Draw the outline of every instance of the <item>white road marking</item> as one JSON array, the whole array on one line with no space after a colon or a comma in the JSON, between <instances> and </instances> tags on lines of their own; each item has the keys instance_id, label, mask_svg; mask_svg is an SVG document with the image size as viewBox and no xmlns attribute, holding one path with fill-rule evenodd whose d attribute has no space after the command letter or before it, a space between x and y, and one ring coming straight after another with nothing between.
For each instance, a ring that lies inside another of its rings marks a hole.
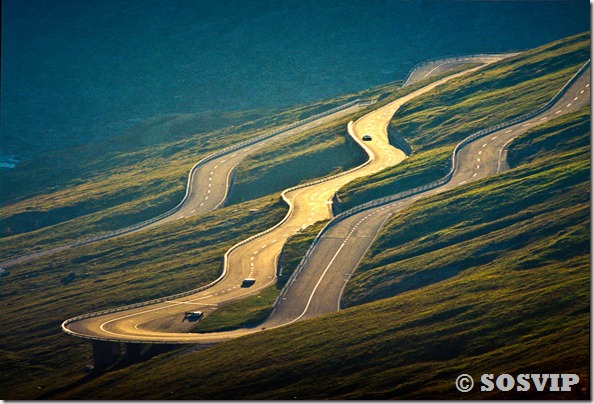
<instances>
[{"instance_id":1,"label":"white road marking","mask_svg":"<svg viewBox=\"0 0 594 404\"><path fill-rule=\"evenodd\" d=\"M288 323L289 324L297 321L303 317L307 311L315 294L317 289L328 271L339 254L346 244L346 239L339 248L320 277L313 290L309 298L305 308L300 316Z\"/></svg>"},{"instance_id":2,"label":"white road marking","mask_svg":"<svg viewBox=\"0 0 594 404\"><path fill-rule=\"evenodd\" d=\"M473 178L477 176L477 173L475 172L472 177Z\"/></svg>"},{"instance_id":3,"label":"white road marking","mask_svg":"<svg viewBox=\"0 0 594 404\"><path fill-rule=\"evenodd\" d=\"M457 185L461 185L467 183L467 180L465 180L461 182Z\"/></svg>"},{"instance_id":4,"label":"white road marking","mask_svg":"<svg viewBox=\"0 0 594 404\"><path fill-rule=\"evenodd\" d=\"M481 155L482 153L482 151L480 151L479 150L478 155Z\"/></svg>"},{"instance_id":5,"label":"white road marking","mask_svg":"<svg viewBox=\"0 0 594 404\"><path fill-rule=\"evenodd\" d=\"M548 119L547 117L544 117L539 120L542 121Z\"/></svg>"},{"instance_id":6,"label":"white road marking","mask_svg":"<svg viewBox=\"0 0 594 404\"><path fill-rule=\"evenodd\" d=\"M196 209L195 209L190 212L192 213L196 212Z\"/></svg>"},{"instance_id":7,"label":"white road marking","mask_svg":"<svg viewBox=\"0 0 594 404\"><path fill-rule=\"evenodd\" d=\"M477 162L480 162L482 160L479 158L477 158Z\"/></svg>"},{"instance_id":8,"label":"white road marking","mask_svg":"<svg viewBox=\"0 0 594 404\"><path fill-rule=\"evenodd\" d=\"M203 201L200 205L201 208L204 204L204 203Z\"/></svg>"},{"instance_id":9,"label":"white road marking","mask_svg":"<svg viewBox=\"0 0 594 404\"><path fill-rule=\"evenodd\" d=\"M487 143L486 143L481 146L484 148L487 146Z\"/></svg>"},{"instance_id":10,"label":"white road marking","mask_svg":"<svg viewBox=\"0 0 594 404\"><path fill-rule=\"evenodd\" d=\"M577 101L579 97L575 97L574 100L575 101Z\"/></svg>"},{"instance_id":11,"label":"white road marking","mask_svg":"<svg viewBox=\"0 0 594 404\"><path fill-rule=\"evenodd\" d=\"M569 103L569 105L568 103L566 107L570 107L571 105L571 103Z\"/></svg>"},{"instance_id":12,"label":"white road marking","mask_svg":"<svg viewBox=\"0 0 594 404\"><path fill-rule=\"evenodd\" d=\"M504 133L510 133L514 130L509 130Z\"/></svg>"},{"instance_id":13,"label":"white road marking","mask_svg":"<svg viewBox=\"0 0 594 404\"><path fill-rule=\"evenodd\" d=\"M498 136L495 136L490 139L493 140L494 140L498 138Z\"/></svg>"},{"instance_id":14,"label":"white road marking","mask_svg":"<svg viewBox=\"0 0 594 404\"><path fill-rule=\"evenodd\" d=\"M480 165L476 165L478 166L475 168L479 169L480 167Z\"/></svg>"},{"instance_id":15,"label":"white road marking","mask_svg":"<svg viewBox=\"0 0 594 404\"><path fill-rule=\"evenodd\" d=\"M525 127L530 126L530 123L525 123L527 124L523 124L522 127Z\"/></svg>"},{"instance_id":16,"label":"white road marking","mask_svg":"<svg viewBox=\"0 0 594 404\"><path fill-rule=\"evenodd\" d=\"M556 110L556 114L558 114L562 112L562 110L558 110L557 112Z\"/></svg>"}]
</instances>

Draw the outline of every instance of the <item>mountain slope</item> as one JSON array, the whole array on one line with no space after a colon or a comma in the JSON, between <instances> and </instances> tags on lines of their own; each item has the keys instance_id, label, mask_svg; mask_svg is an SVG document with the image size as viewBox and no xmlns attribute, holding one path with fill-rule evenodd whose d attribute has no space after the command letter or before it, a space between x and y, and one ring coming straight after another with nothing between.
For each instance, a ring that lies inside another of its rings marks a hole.
<instances>
[{"instance_id":1,"label":"mountain slope","mask_svg":"<svg viewBox=\"0 0 594 404\"><path fill-rule=\"evenodd\" d=\"M590 209L589 176L589 110L585 110L545 124L519 138L515 147L529 149L539 157L513 159L514 170L425 200L398 214L389 222L349 287L346 302L359 305L334 314L225 343L200 352L175 353L104 375L55 398L95 398L277 399L308 398L371 399L464 398L475 399L516 398L589 398L589 340L590 254L589 247ZM477 388L463 395L454 388L454 379L463 372L478 377L484 373L577 373L581 383L570 392L482 392ZM553 136L580 147L542 150L537 140Z\"/></svg>"}]
</instances>

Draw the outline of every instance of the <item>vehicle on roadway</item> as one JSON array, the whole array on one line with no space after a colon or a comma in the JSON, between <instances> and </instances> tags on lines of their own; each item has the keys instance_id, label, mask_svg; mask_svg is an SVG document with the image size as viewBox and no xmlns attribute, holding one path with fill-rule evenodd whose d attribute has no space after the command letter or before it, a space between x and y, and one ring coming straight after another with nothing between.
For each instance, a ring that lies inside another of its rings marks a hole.
<instances>
[{"instance_id":1,"label":"vehicle on roadway","mask_svg":"<svg viewBox=\"0 0 594 404\"><path fill-rule=\"evenodd\" d=\"M253 285L256 281L255 279L251 278L247 278L243 280L241 284L242 287L249 287Z\"/></svg>"},{"instance_id":2,"label":"vehicle on roadway","mask_svg":"<svg viewBox=\"0 0 594 404\"><path fill-rule=\"evenodd\" d=\"M371 135L367 134L365 135L361 138L365 141L371 141L372 139Z\"/></svg>"},{"instance_id":3,"label":"vehicle on roadway","mask_svg":"<svg viewBox=\"0 0 594 404\"><path fill-rule=\"evenodd\" d=\"M188 311L186 312L185 313L185 317L191 320L198 320L202 318L203 316L203 312L201 311Z\"/></svg>"}]
</instances>

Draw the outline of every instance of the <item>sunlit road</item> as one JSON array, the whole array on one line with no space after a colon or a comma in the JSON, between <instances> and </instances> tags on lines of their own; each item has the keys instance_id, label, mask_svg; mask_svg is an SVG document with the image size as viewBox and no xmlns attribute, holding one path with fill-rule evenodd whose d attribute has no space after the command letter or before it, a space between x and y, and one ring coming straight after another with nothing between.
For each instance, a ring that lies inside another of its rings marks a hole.
<instances>
[{"instance_id":1,"label":"sunlit road","mask_svg":"<svg viewBox=\"0 0 594 404\"><path fill-rule=\"evenodd\" d=\"M392 214L401 210L418 199L437 194L496 174L508 168L506 162L506 148L513 139L530 129L556 117L572 112L590 104L590 68L588 68L555 105L545 112L531 119L480 138L465 146L459 155L459 163L452 180L441 187L386 205L366 210L345 219L340 222L325 233L303 269L301 274L280 303L269 322L281 324L296 317L310 318L338 310L340 306L340 300L344 286L385 222Z\"/></svg>"},{"instance_id":2,"label":"sunlit road","mask_svg":"<svg viewBox=\"0 0 594 404\"><path fill-rule=\"evenodd\" d=\"M220 304L241 298L272 285L276 279L276 264L283 245L289 237L317 221L331 218L330 202L337 189L354 179L367 176L399 163L406 157L402 151L390 145L386 130L390 118L404 103L456 77L470 73L480 67L475 68L449 76L415 91L408 95L378 109L358 120L348 129L351 134L370 156L366 163L333 179L283 193L285 200L289 203L290 209L285 219L269 232L231 250L228 254L228 266L226 275L220 282L204 291L183 298L139 308L112 313L71 322L66 325L67 332L81 336L127 341L192 342L209 343L237 337L257 330L240 330L222 333L196 334L187 333L193 324L183 320L185 310L201 310L207 315ZM284 308L291 306L286 302L273 318L259 329L282 325L300 319L302 311L298 307L308 301L310 295L303 295L290 314L285 313ZM241 288L241 281L248 277L256 279L255 285L249 288ZM367 142L362 140L363 135L370 135L373 139Z\"/></svg>"}]
</instances>

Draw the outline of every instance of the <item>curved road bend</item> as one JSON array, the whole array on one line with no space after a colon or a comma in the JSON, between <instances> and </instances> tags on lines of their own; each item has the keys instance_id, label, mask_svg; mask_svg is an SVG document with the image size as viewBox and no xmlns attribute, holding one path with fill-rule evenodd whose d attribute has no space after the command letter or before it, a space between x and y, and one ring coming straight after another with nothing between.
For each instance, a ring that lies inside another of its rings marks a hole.
<instances>
[{"instance_id":1,"label":"curved road bend","mask_svg":"<svg viewBox=\"0 0 594 404\"><path fill-rule=\"evenodd\" d=\"M355 140L365 149L370 157L367 163L338 177L324 182L282 193L290 205L289 212L281 224L266 234L228 251L229 269L226 276L218 283L210 288L187 297L147 306L74 321L65 325L66 331L77 336L92 338L103 338L122 341L198 343L211 343L232 338L260 330L240 330L222 333L196 334L187 333L193 325L183 320L185 310L201 310L207 315L221 304L248 296L275 283L278 256L285 242L293 234L314 223L331 217L330 201L337 189L356 178L369 175L401 162L407 156L389 144L386 128L391 117L402 104L452 79L479 69L475 68L449 76L415 91L372 112L354 123ZM248 277L255 278L257 283L250 288L241 288L241 280ZM361 137L365 134L372 134L372 142L362 142ZM280 325L276 317L269 325Z\"/></svg>"},{"instance_id":2,"label":"curved road bend","mask_svg":"<svg viewBox=\"0 0 594 404\"><path fill-rule=\"evenodd\" d=\"M541 114L531 119L480 138L465 146L460 152L458 168L450 181L443 186L396 202L360 212L341 221L327 231L320 240L299 276L288 291L269 320L269 325L285 323L299 317L310 318L339 310L341 296L346 283L386 221L392 214L401 210L418 199L446 191L462 185L494 175L508 168L506 161L506 148L513 139L530 129L558 116L575 111L590 104L590 68L588 68L553 107Z\"/></svg>"},{"instance_id":3,"label":"curved road bend","mask_svg":"<svg viewBox=\"0 0 594 404\"><path fill-rule=\"evenodd\" d=\"M231 177L235 168L247 155L263 148L274 142L349 115L364 107L356 104L352 106L283 132L277 135L254 144L230 152L222 156L201 165L191 174L188 184L191 190L188 198L179 211L158 221L118 235L98 235L98 240L83 243L85 244L92 242L101 241L123 235L127 235L165 224L174 221L209 212L218 208L226 201ZM75 247L79 240L71 244L57 247L0 262L0 267L7 268L29 261L61 252Z\"/></svg>"}]
</instances>

